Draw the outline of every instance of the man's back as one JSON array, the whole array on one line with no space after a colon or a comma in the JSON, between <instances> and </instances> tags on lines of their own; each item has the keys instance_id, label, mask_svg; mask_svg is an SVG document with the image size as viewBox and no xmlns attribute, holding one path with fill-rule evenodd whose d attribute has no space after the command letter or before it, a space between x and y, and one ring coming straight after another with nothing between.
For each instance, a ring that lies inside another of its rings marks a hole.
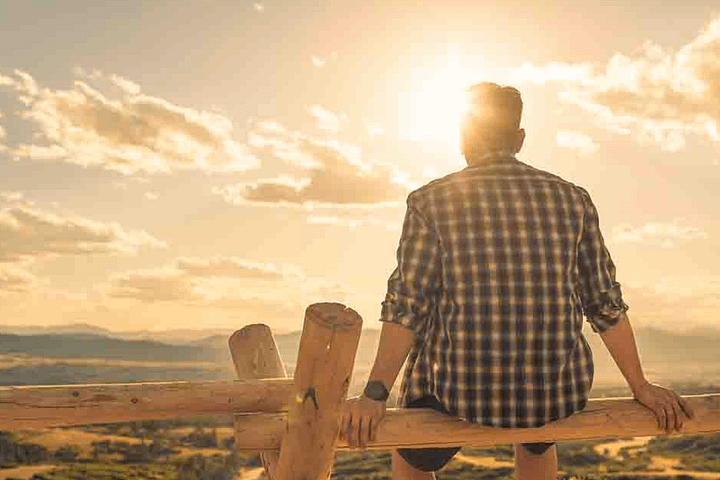
<instances>
[{"instance_id":1,"label":"man's back","mask_svg":"<svg viewBox=\"0 0 720 480\"><path fill-rule=\"evenodd\" d=\"M536 427L584 409L593 380L592 354L582 334L583 309L624 308L615 278L615 268L600 235L597 213L586 191L559 177L524 164L511 155L497 154L485 161L435 181L413 192L408 199L408 213L398 254L408 271L395 270L388 283L410 277L420 290L423 285L435 285L435 292L425 291L429 303L400 306L416 312L428 309L423 321L412 326L422 339L410 352L401 390L401 405L424 395L435 395L450 413L470 421L501 427ZM402 291L397 297L383 303L383 317L397 314L397 304L402 302ZM607 326L601 315L589 315L594 331L603 331Z\"/></svg>"}]
</instances>

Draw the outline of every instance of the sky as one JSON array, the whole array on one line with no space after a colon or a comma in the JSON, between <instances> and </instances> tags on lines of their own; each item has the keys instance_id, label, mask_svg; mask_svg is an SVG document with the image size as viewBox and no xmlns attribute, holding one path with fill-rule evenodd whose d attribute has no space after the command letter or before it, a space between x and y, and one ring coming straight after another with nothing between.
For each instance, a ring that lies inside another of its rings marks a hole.
<instances>
[{"instance_id":1,"label":"sky","mask_svg":"<svg viewBox=\"0 0 720 480\"><path fill-rule=\"evenodd\" d=\"M513 85L522 92L527 139L518 159L585 187L592 196L633 324L679 331L717 326L720 309L720 132L720 7L712 0L662 6L655 0L520 2L317 1L73 1L0 1L0 324L47 326L83 322L119 331L240 327L265 322L277 331L300 330L305 307L317 301L340 301L360 312L366 328L376 328L389 276L392 272L408 193L433 179L464 168L457 130L464 88L481 80Z\"/></svg>"}]
</instances>

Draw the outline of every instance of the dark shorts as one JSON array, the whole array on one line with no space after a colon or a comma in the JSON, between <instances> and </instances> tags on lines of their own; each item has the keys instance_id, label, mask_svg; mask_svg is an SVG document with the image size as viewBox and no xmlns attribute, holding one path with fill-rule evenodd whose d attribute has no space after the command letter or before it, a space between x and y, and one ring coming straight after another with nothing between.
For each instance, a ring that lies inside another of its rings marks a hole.
<instances>
[{"instance_id":1,"label":"dark shorts","mask_svg":"<svg viewBox=\"0 0 720 480\"><path fill-rule=\"evenodd\" d=\"M423 448L409 449L407 448L397 449L399 455L413 467L419 470L427 472L441 470L462 447L444 447L442 448ZM430 408L445 414L449 414L436 397L431 395L427 395L410 401L404 408ZM538 443L522 443L523 447L532 453L538 455L542 454L550 447L556 443L553 442L547 443L542 442Z\"/></svg>"}]
</instances>

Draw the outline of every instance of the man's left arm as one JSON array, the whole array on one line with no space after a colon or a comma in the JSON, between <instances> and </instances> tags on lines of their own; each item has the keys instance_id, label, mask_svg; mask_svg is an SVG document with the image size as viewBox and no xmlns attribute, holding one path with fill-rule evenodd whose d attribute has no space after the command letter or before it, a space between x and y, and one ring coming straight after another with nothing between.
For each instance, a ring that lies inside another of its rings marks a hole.
<instances>
[{"instance_id":1,"label":"man's left arm","mask_svg":"<svg viewBox=\"0 0 720 480\"><path fill-rule=\"evenodd\" d=\"M380 320L383 326L374 364L368 379L368 388L375 387L375 392L386 391L377 401L364 394L348 400L345 406L341 428L341 436L347 439L350 445L364 448L369 440L374 440L377 427L385 413L387 397L414 342L419 331L423 330L434 309L440 282L440 251L439 242L434 229L427 219L414 204L411 193L397 253L398 264L389 279L387 293L384 301Z\"/></svg>"}]
</instances>

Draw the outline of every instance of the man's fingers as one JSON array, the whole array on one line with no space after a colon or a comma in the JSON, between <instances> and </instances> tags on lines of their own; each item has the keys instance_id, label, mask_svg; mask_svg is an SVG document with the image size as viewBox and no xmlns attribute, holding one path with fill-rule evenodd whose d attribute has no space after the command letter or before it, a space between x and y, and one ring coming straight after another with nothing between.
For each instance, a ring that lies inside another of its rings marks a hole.
<instances>
[{"instance_id":1,"label":"man's fingers","mask_svg":"<svg viewBox=\"0 0 720 480\"><path fill-rule=\"evenodd\" d=\"M374 441L376 440L377 431L383 417L381 417L373 419L372 426L371 436L371 440Z\"/></svg>"},{"instance_id":2,"label":"man's fingers","mask_svg":"<svg viewBox=\"0 0 720 480\"><path fill-rule=\"evenodd\" d=\"M369 428L371 427L372 417L363 417L362 422L359 434L359 443L361 448L365 449L367 445L369 438Z\"/></svg>"},{"instance_id":3,"label":"man's fingers","mask_svg":"<svg viewBox=\"0 0 720 480\"><path fill-rule=\"evenodd\" d=\"M673 392L679 404L683 410L687 417L691 419L694 418L694 413L688 401L677 394L678 393Z\"/></svg>"},{"instance_id":4,"label":"man's fingers","mask_svg":"<svg viewBox=\"0 0 720 480\"><path fill-rule=\"evenodd\" d=\"M356 442L354 446L359 446L363 448L364 448L362 436L363 436L363 421L364 419L360 416L358 416L357 423L357 436L355 429L353 429L353 433L354 439Z\"/></svg>"},{"instance_id":5,"label":"man's fingers","mask_svg":"<svg viewBox=\"0 0 720 480\"><path fill-rule=\"evenodd\" d=\"M681 415L681 410L677 400L673 399L672 403L671 403L675 419L674 428L679 432L683 425L683 421Z\"/></svg>"},{"instance_id":6,"label":"man's fingers","mask_svg":"<svg viewBox=\"0 0 720 480\"><path fill-rule=\"evenodd\" d=\"M352 416L352 410L347 413L347 422L343 425L343 429L345 433L345 440L352 446L354 443L353 428L353 424L357 422L357 418Z\"/></svg>"},{"instance_id":7,"label":"man's fingers","mask_svg":"<svg viewBox=\"0 0 720 480\"><path fill-rule=\"evenodd\" d=\"M340 423L339 436L341 439L344 438L344 433L347 415L347 411L344 409L342 414Z\"/></svg>"},{"instance_id":8,"label":"man's fingers","mask_svg":"<svg viewBox=\"0 0 720 480\"><path fill-rule=\"evenodd\" d=\"M676 414L672 402L670 402L665 404L664 408L667 414L666 432L669 433L675 428L676 422Z\"/></svg>"},{"instance_id":9,"label":"man's fingers","mask_svg":"<svg viewBox=\"0 0 720 480\"><path fill-rule=\"evenodd\" d=\"M374 422L374 418L373 417L369 417L366 422L367 426L363 430L363 435L364 443L363 447L366 447L368 442L371 441L372 437L372 426Z\"/></svg>"},{"instance_id":10,"label":"man's fingers","mask_svg":"<svg viewBox=\"0 0 720 480\"><path fill-rule=\"evenodd\" d=\"M656 407L656 414L658 421L658 425L661 430L665 430L666 420L666 414L663 406L660 403L660 405Z\"/></svg>"}]
</instances>

